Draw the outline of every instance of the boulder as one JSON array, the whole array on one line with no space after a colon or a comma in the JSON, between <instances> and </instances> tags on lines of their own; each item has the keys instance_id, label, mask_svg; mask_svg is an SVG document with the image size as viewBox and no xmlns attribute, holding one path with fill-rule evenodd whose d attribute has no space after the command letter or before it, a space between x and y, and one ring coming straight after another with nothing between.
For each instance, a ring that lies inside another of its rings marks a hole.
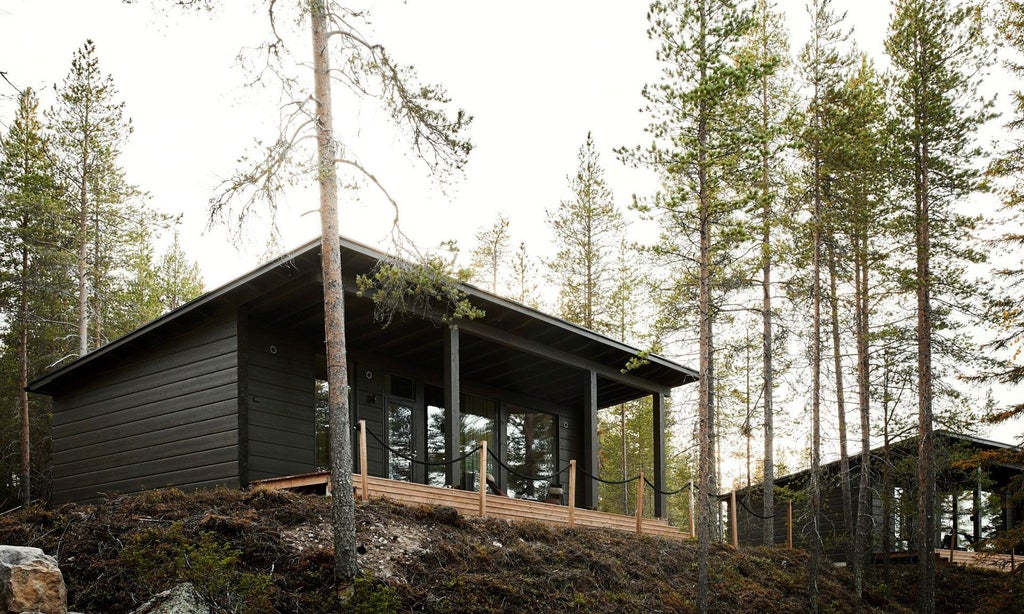
<instances>
[{"instance_id":1,"label":"boulder","mask_svg":"<svg viewBox=\"0 0 1024 614\"><path fill-rule=\"evenodd\" d=\"M183 583L158 594L134 611L131 614L210 614L211 609L199 594L191 583Z\"/></svg>"},{"instance_id":2,"label":"boulder","mask_svg":"<svg viewBox=\"0 0 1024 614\"><path fill-rule=\"evenodd\" d=\"M67 596L62 574L54 558L45 554L38 548L11 546L0 546L0 603L4 608L4 613L37 612L43 614L67 614Z\"/></svg>"}]
</instances>

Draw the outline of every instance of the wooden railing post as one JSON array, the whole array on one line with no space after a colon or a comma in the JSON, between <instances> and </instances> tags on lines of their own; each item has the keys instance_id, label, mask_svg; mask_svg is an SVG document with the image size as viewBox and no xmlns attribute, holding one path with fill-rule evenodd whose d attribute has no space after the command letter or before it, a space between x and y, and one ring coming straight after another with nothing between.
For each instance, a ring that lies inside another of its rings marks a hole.
<instances>
[{"instance_id":1,"label":"wooden railing post","mask_svg":"<svg viewBox=\"0 0 1024 614\"><path fill-rule=\"evenodd\" d=\"M793 502L791 499L787 501L787 545L791 550L794 546L793 539Z\"/></svg>"},{"instance_id":2,"label":"wooden railing post","mask_svg":"<svg viewBox=\"0 0 1024 614\"><path fill-rule=\"evenodd\" d=\"M574 527L575 517L576 479L576 459L570 460L569 477L568 504L568 527Z\"/></svg>"},{"instance_id":3,"label":"wooden railing post","mask_svg":"<svg viewBox=\"0 0 1024 614\"><path fill-rule=\"evenodd\" d=\"M644 502L643 496L644 492L644 472L640 471L637 487L636 506L636 534L642 534L642 522Z\"/></svg>"},{"instance_id":4,"label":"wooden railing post","mask_svg":"<svg viewBox=\"0 0 1024 614\"><path fill-rule=\"evenodd\" d=\"M736 493L735 489L731 492L730 499L730 510L731 532L731 539L732 545L735 549L739 549L738 530L738 524L737 520L738 516L737 511L737 502Z\"/></svg>"},{"instance_id":5,"label":"wooden railing post","mask_svg":"<svg viewBox=\"0 0 1024 614\"><path fill-rule=\"evenodd\" d=\"M487 486L486 481L487 455L487 440L481 440L480 457L480 466L478 471L479 493L479 515L483 518L486 514L486 490Z\"/></svg>"},{"instance_id":6,"label":"wooden railing post","mask_svg":"<svg viewBox=\"0 0 1024 614\"><path fill-rule=\"evenodd\" d=\"M367 501L369 497L368 484L368 469L367 452L366 429L366 424L365 420L359 420L359 446L360 464L361 486L361 497L363 501Z\"/></svg>"},{"instance_id":7,"label":"wooden railing post","mask_svg":"<svg viewBox=\"0 0 1024 614\"><path fill-rule=\"evenodd\" d=\"M689 486L689 529L691 538L695 537L695 510L694 487L692 480L691 479Z\"/></svg>"}]
</instances>

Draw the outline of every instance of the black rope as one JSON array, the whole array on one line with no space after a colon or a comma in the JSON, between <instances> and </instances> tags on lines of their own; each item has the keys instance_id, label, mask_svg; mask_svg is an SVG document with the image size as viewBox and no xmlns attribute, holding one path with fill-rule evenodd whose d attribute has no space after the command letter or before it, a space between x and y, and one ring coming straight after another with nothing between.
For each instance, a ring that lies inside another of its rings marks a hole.
<instances>
[{"instance_id":1,"label":"black rope","mask_svg":"<svg viewBox=\"0 0 1024 614\"><path fill-rule=\"evenodd\" d=\"M659 494L669 496L677 494L687 489L690 485L689 481L688 483L678 489L670 491L664 491L657 488L645 475L644 479L645 483L652 489Z\"/></svg>"},{"instance_id":2,"label":"black rope","mask_svg":"<svg viewBox=\"0 0 1024 614\"><path fill-rule=\"evenodd\" d=\"M494 454L493 449L488 449L488 455L494 459L500 466L510 473L524 479L534 481L540 481L549 480L568 471L569 465L559 471L546 476L532 476L521 473L517 471L500 460L498 456Z\"/></svg>"},{"instance_id":3,"label":"black rope","mask_svg":"<svg viewBox=\"0 0 1024 614\"><path fill-rule=\"evenodd\" d=\"M737 501L739 505L743 507L748 513L757 518L763 520L773 519L777 515L774 514L767 516L762 515L757 513L752 510L743 502L742 498L737 497Z\"/></svg>"},{"instance_id":4,"label":"black rope","mask_svg":"<svg viewBox=\"0 0 1024 614\"><path fill-rule=\"evenodd\" d=\"M479 445L465 453L463 456L450 460L430 462L432 461L421 461L405 454L392 448L378 437L372 430L366 429L367 433L371 435L377 442L391 453L399 457L414 463L426 466L441 466L453 464L464 460L472 456L479 451L482 446Z\"/></svg>"},{"instance_id":5,"label":"black rope","mask_svg":"<svg viewBox=\"0 0 1024 614\"><path fill-rule=\"evenodd\" d=\"M628 479L615 481L611 480L606 480L591 474L577 465L577 471L585 476L605 484L614 485L620 485L629 483L639 479L639 475L633 477Z\"/></svg>"}]
</instances>

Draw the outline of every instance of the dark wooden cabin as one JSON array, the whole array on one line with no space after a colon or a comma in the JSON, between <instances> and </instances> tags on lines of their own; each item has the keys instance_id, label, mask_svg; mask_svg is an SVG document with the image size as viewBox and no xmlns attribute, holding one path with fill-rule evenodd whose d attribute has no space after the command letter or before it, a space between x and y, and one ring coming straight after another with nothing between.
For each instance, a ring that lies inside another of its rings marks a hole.
<instances>
[{"instance_id":1,"label":"dark wooden cabin","mask_svg":"<svg viewBox=\"0 0 1024 614\"><path fill-rule=\"evenodd\" d=\"M1020 523L1024 518L1024 505L1016 493L1015 479L1024 471L1024 467L1011 464L996 464L970 470L960 463L977 453L1014 449L1012 445L944 431L936 431L936 486L938 510L934 548L972 549L974 543ZM915 531L917 495L917 437L912 437L872 451L868 499L873 530L871 547L873 552L881 553L887 543L891 552L913 552L916 547ZM808 511L808 470L777 478L773 522L775 544L787 544L789 501L793 506L793 538L795 547L809 549L811 532ZM843 560L852 536L846 531L838 460L822 465L822 499L821 532L826 554L836 561ZM763 489L758 485L736 491L736 521L738 542L742 545L755 546L763 544ZM855 512L859 491L861 461L859 455L850 457L851 495ZM732 522L730 512L727 516L727 527L731 536Z\"/></svg>"},{"instance_id":2,"label":"dark wooden cabin","mask_svg":"<svg viewBox=\"0 0 1024 614\"><path fill-rule=\"evenodd\" d=\"M94 500L104 494L170 486L193 488L216 486L243 487L254 481L323 469L326 433L319 416L325 376L320 243L316 240L32 382L29 390L53 397L53 500L57 503ZM368 273L385 254L343 238L342 251L352 421L365 420L370 434L367 456L370 474L430 484L472 487L479 470L469 458L463 465L424 466L388 452L382 442L416 460L433 462L458 457L483 437L504 463L530 476L551 473L576 459L583 471L598 474L597 410L646 395L653 398L656 457L654 481L664 490L664 401L674 388L697 380L694 371L657 356L645 356L643 364L624 373L623 368L640 350L468 285L463 288L473 303L487 313L483 318L451 325L420 318L397 319L386 328L374 320L372 301L356 295L355 275ZM487 467L502 487L517 496L540 496L545 485L531 483L495 466ZM596 482L585 478L578 490L578 506L596 506ZM666 502L656 499L656 515L663 516Z\"/></svg>"}]
</instances>

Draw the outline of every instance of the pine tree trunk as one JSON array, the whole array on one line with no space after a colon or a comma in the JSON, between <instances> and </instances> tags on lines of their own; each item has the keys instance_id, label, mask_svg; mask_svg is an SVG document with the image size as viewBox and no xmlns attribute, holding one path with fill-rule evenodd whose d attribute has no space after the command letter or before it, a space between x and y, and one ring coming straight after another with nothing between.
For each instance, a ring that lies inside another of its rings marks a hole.
<instances>
[{"instance_id":1,"label":"pine tree trunk","mask_svg":"<svg viewBox=\"0 0 1024 614\"><path fill-rule=\"evenodd\" d=\"M872 516L870 506L871 486L870 482L871 466L870 439L870 364L868 336L869 332L869 278L867 244L867 233L854 241L855 271L856 338L858 361L858 398L860 407L861 457L858 492L856 530L854 537L854 555L853 568L855 583L855 590L858 596L862 596L865 577L865 571L868 567L867 559Z\"/></svg>"},{"instance_id":2,"label":"pine tree trunk","mask_svg":"<svg viewBox=\"0 0 1024 614\"><path fill-rule=\"evenodd\" d=\"M768 196L768 182L769 162L767 154L762 154L762 190L764 198L762 229L762 341L764 422L764 440L763 517L763 546L774 546L774 450L773 381L773 341L771 287L771 246L770 242L771 206Z\"/></svg>"},{"instance_id":3,"label":"pine tree trunk","mask_svg":"<svg viewBox=\"0 0 1024 614\"><path fill-rule=\"evenodd\" d=\"M78 316L79 356L83 356L89 351L88 274L88 191L87 167L85 161L87 157L87 151L83 154L82 173L79 189L78 250L77 272L78 294Z\"/></svg>"},{"instance_id":4,"label":"pine tree trunk","mask_svg":"<svg viewBox=\"0 0 1024 614\"><path fill-rule=\"evenodd\" d=\"M918 147L917 180L917 314L918 358L918 498L917 510L918 520L919 590L919 611L923 614L933 614L935 610L934 546L935 524L935 490L932 398L930 272L929 167L929 145L925 142Z\"/></svg>"},{"instance_id":5,"label":"pine tree trunk","mask_svg":"<svg viewBox=\"0 0 1024 614\"><path fill-rule=\"evenodd\" d=\"M19 407L20 411L21 501L23 506L27 507L31 502L31 469L30 446L30 423L29 402L27 390L28 382L28 292L29 256L27 246L23 245L21 256L21 274L20 301L18 318L19 334L18 350L19 358Z\"/></svg>"},{"instance_id":6,"label":"pine tree trunk","mask_svg":"<svg viewBox=\"0 0 1024 614\"><path fill-rule=\"evenodd\" d=\"M890 581L891 565L890 556L893 550L893 499L894 491L891 474L892 461L891 456L889 426L890 422L889 403L889 380L890 374L888 352L884 352L883 359L884 366L882 398L883 428L882 501L883 526L882 531L882 548L884 556L883 569L883 580L887 585Z\"/></svg>"},{"instance_id":7,"label":"pine tree trunk","mask_svg":"<svg viewBox=\"0 0 1024 614\"><path fill-rule=\"evenodd\" d=\"M698 470L699 492L697 517L698 567L697 607L700 614L708 614L710 602L709 571L709 548L711 536L713 484L712 439L713 417L712 400L713 380L711 339L710 272L710 195L707 172L708 163L708 116L707 101L702 97L698 103L697 116L697 169L699 254L698 259L699 372L698 397ZM702 2L699 8L700 30L696 43L700 46L699 83L707 83L707 49L703 47L707 40L707 6Z\"/></svg>"},{"instance_id":8,"label":"pine tree trunk","mask_svg":"<svg viewBox=\"0 0 1024 614\"><path fill-rule=\"evenodd\" d=\"M839 328L836 261L834 248L829 250L830 295L829 299L836 391L836 402L838 423L840 456L840 475L841 495L845 530L843 538L846 560L848 565L852 564L852 549L849 541L854 534L854 513L852 497L846 416L845 395Z\"/></svg>"},{"instance_id":9,"label":"pine tree trunk","mask_svg":"<svg viewBox=\"0 0 1024 614\"><path fill-rule=\"evenodd\" d=\"M810 614L816 614L819 610L819 568L821 564L822 550L820 524L821 497L820 454L820 404L821 382L821 286L820 282L821 262L821 220L822 206L820 190L821 182L821 152L816 150L814 158L814 190L812 243L813 256L812 273L812 345L811 360L812 366L811 447L811 457L809 493L810 517L811 523L808 600Z\"/></svg>"},{"instance_id":10,"label":"pine tree trunk","mask_svg":"<svg viewBox=\"0 0 1024 614\"><path fill-rule=\"evenodd\" d=\"M323 0L312 0L310 4L316 110L316 125L322 242L322 259L329 417L332 500L332 526L334 535L335 579L340 582L352 581L358 573L356 554L352 470L353 464L351 428L349 414L345 327L344 298L338 225L338 201L330 74L329 50L327 46L327 9Z\"/></svg>"}]
</instances>

